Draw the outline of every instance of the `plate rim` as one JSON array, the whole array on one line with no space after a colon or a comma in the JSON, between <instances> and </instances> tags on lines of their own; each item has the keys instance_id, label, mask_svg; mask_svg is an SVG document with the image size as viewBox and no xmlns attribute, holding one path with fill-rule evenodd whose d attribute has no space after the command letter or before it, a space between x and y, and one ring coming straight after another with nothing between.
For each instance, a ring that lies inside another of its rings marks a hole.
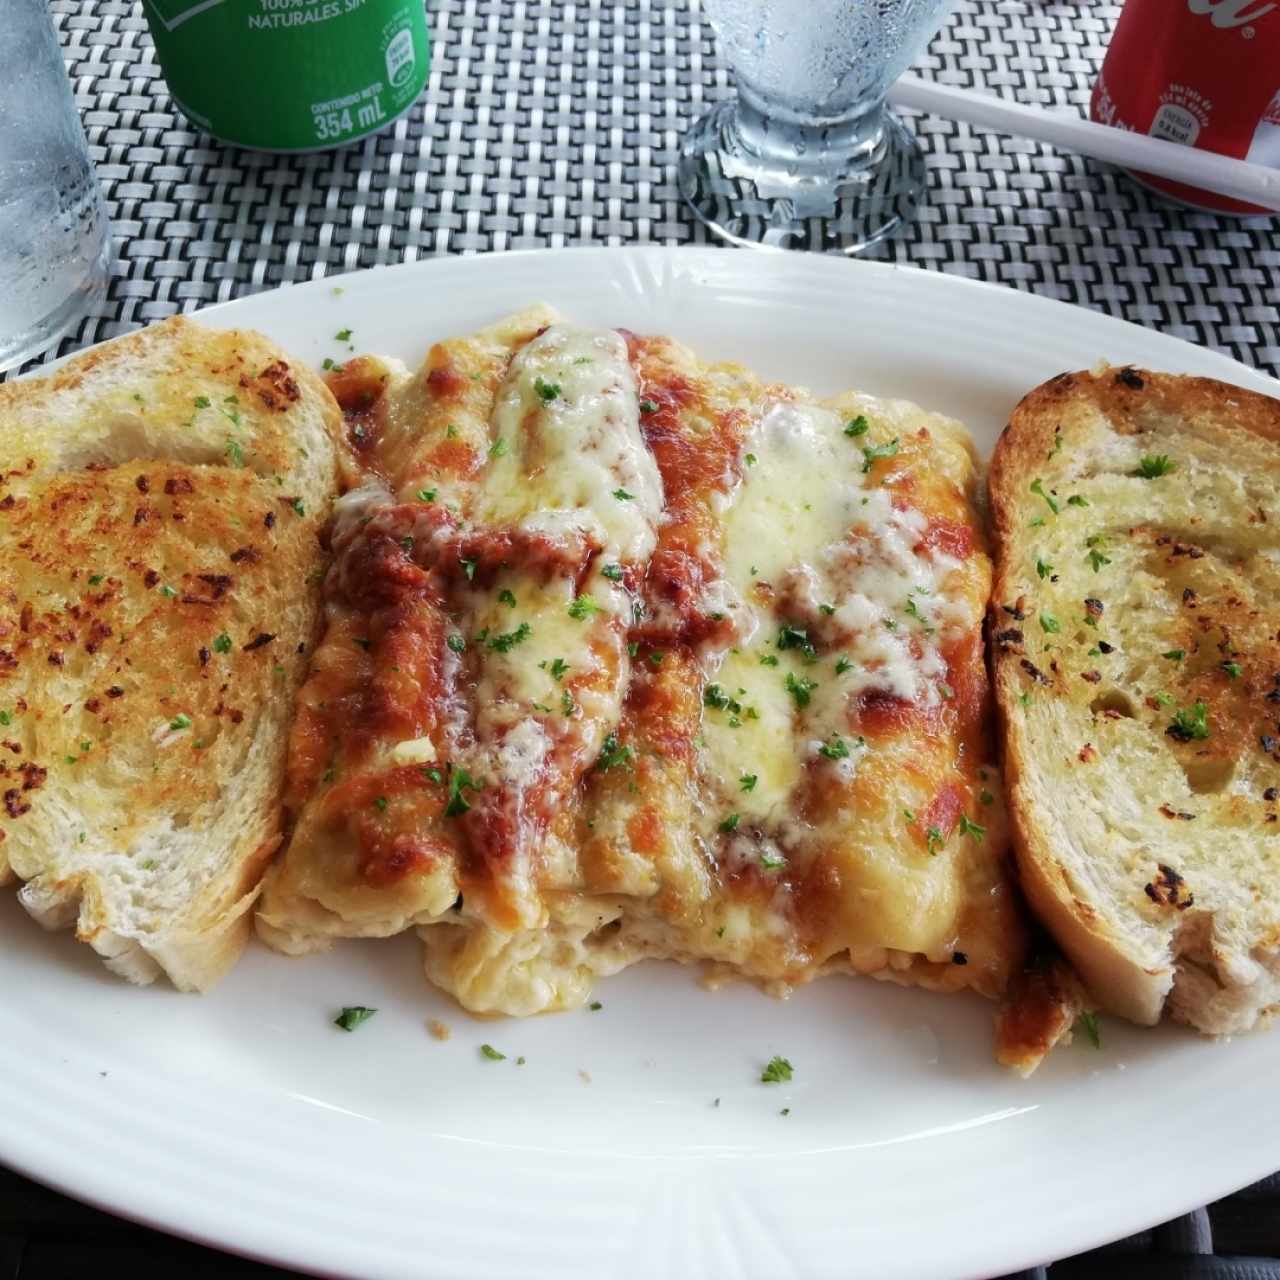
<instances>
[{"instance_id":1,"label":"plate rim","mask_svg":"<svg viewBox=\"0 0 1280 1280\"><path fill-rule=\"evenodd\" d=\"M906 276L924 289L976 291L982 296L1002 299L995 306L1061 309L1087 316L1106 331L1120 326L1166 345L1174 342L1195 351L1200 364L1208 357L1223 371L1215 377L1280 397L1280 380L1225 353L1098 311L990 281L905 264L828 258L818 255L755 255L739 250L757 263L769 259L768 272L808 271L840 261L838 270L887 279ZM583 254L603 258L665 261L673 258L713 261L732 251L712 246L627 245L516 249L493 254L432 256L409 263L381 264L361 270L289 283L182 313L220 327L242 323L253 328L257 321L239 316L297 289L331 290L336 282L367 281L436 271L497 271L514 259L527 263ZM276 1250L265 1250L245 1243L246 1236L225 1235L201 1224L198 1210L189 1211L185 1221L141 1207L127 1184L117 1195L107 1189L104 1178L77 1176L75 1162L52 1152L42 1162L32 1151L28 1159L14 1158L4 1136L0 1136L0 1160L21 1174L117 1216L214 1248L320 1275L354 1274L324 1267L317 1248L305 1253L286 1246L298 1243L297 1231ZM1152 1221L1144 1210L1136 1218L1115 1217L1089 1241L1075 1235L1072 1246L1090 1248ZM1224 1173L1216 1195L1226 1194L1275 1169L1258 1154L1258 1166L1242 1178ZM1043 1253L992 1254L997 1266L1012 1270L1045 1261ZM103 344L99 343L23 374L23 378L45 376L73 356ZM1184 1212L1214 1198L1196 1194L1177 1211Z\"/></svg>"}]
</instances>

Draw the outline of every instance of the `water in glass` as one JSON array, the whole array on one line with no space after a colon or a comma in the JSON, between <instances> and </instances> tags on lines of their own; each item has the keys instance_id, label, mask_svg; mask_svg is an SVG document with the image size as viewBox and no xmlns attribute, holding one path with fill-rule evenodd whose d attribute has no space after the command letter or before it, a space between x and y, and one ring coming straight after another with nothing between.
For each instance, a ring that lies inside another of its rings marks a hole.
<instances>
[{"instance_id":1,"label":"water in glass","mask_svg":"<svg viewBox=\"0 0 1280 1280\"><path fill-rule=\"evenodd\" d=\"M681 191L700 217L722 236L735 242L855 252L887 236L912 216L924 181L923 157L912 135L884 108L886 91L922 50L956 4L953 0L744 0L700 0L718 36L718 48L733 69L737 96L721 103L696 124L684 142L679 171Z\"/></svg>"},{"instance_id":2,"label":"water in glass","mask_svg":"<svg viewBox=\"0 0 1280 1280\"><path fill-rule=\"evenodd\" d=\"M0 372L33 356L61 336L103 296L109 267L109 241L107 221L46 0L4 0L4 27L0 39Z\"/></svg>"}]
</instances>

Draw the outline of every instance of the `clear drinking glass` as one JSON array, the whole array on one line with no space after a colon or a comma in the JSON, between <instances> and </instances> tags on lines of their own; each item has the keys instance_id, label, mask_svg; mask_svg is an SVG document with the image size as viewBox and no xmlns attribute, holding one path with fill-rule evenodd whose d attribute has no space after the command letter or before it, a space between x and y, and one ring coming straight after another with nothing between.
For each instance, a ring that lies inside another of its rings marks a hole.
<instances>
[{"instance_id":1,"label":"clear drinking glass","mask_svg":"<svg viewBox=\"0 0 1280 1280\"><path fill-rule=\"evenodd\" d=\"M924 157L912 134L885 107L887 89L917 57L956 5L956 0L700 0L733 71L737 92L698 121L683 142L678 170L681 193L701 220L722 238L741 244L855 253L879 241L913 218L924 183Z\"/></svg>"},{"instance_id":2,"label":"clear drinking glass","mask_svg":"<svg viewBox=\"0 0 1280 1280\"><path fill-rule=\"evenodd\" d=\"M110 252L107 219L46 0L3 0L4 25L0 30L0 371L12 368L56 341L105 294Z\"/></svg>"}]
</instances>

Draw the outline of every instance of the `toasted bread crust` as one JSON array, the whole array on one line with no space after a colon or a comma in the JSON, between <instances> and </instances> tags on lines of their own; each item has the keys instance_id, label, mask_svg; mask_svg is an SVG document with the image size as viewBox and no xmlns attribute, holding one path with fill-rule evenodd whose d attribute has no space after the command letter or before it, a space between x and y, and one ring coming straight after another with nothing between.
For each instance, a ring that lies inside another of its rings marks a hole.
<instances>
[{"instance_id":1,"label":"toasted bread crust","mask_svg":"<svg viewBox=\"0 0 1280 1280\"><path fill-rule=\"evenodd\" d=\"M46 927L73 927L115 973L143 983L164 972L182 989L205 989L227 970L245 942L261 876L281 841L280 792L290 709L315 636L323 553L318 537L335 483L340 414L324 383L256 333L211 330L178 318L97 348L46 378L0 387L0 721L5 748L0 755L0 880L18 878L22 904Z\"/></svg>"},{"instance_id":2,"label":"toasted bread crust","mask_svg":"<svg viewBox=\"0 0 1280 1280\"><path fill-rule=\"evenodd\" d=\"M1240 586L1248 553L1243 532L1233 553L1230 528L1269 528L1266 500L1206 516L1174 512L1165 497L1226 454L1239 454L1242 473L1267 468L1280 441L1280 401L1218 381L1127 368L1063 374L1030 392L1015 409L994 454L989 481L997 566L989 622L1013 833L1022 883L1030 904L1078 969L1099 1006L1140 1023L1154 1023L1166 1011L1207 1031L1239 1030L1266 1014L1275 998L1277 965L1274 933L1242 884L1239 869L1171 894L1160 885L1166 866L1194 860L1188 835L1227 815L1242 828L1257 821L1257 834L1241 833L1242 847L1253 848L1261 895L1278 890L1262 782L1251 787L1247 799L1228 794L1218 776L1258 777L1257 722L1265 714L1272 661L1266 642L1244 653L1230 646L1249 623L1256 635L1267 632L1265 589L1253 608L1244 590L1218 601L1186 585L1123 643L1111 629L1159 596L1140 572L1170 574L1221 559L1223 582ZM1133 849L1150 848L1160 872L1121 903L1091 871L1118 854L1113 832L1129 824ZM1143 791L1163 785L1159 771L1124 775L1099 740L1122 724L1129 744L1163 762L1173 755L1188 777L1181 802ZM1056 813L1050 792L1090 769L1104 769L1112 792L1070 814ZM1176 694L1130 701L1106 691L1121 658L1134 667L1145 665ZM1131 488L1127 530L1110 518L1107 502L1085 496L1098 477ZM1170 717L1199 705L1206 720L1206 741L1180 741ZM1127 450L1171 467L1162 477L1140 478L1117 461ZM1044 547L1066 519L1078 520L1078 533L1051 553ZM1071 661L1105 635L1117 642L1073 671ZM1137 569L1114 548L1126 535L1143 550ZM1187 626L1190 641L1159 640L1160 627ZM1082 833L1096 813L1108 839ZM1093 718L1069 713L1093 695ZM1066 633L1087 622L1074 649ZM1070 617L1086 590L1085 618ZM1084 500L1074 512L1065 505L1076 491ZM1134 730L1145 715L1149 738ZM1096 554L1093 572L1079 565Z\"/></svg>"}]
</instances>

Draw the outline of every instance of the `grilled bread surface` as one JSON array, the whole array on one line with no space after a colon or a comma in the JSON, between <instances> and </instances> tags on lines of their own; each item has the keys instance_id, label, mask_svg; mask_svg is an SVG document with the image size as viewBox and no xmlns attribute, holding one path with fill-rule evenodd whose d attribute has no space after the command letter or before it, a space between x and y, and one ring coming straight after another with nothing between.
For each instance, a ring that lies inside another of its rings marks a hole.
<instances>
[{"instance_id":1,"label":"grilled bread surface","mask_svg":"<svg viewBox=\"0 0 1280 1280\"><path fill-rule=\"evenodd\" d=\"M18 879L22 904L47 927L73 926L114 971L138 983L164 972L182 989L205 989L226 971L243 945L260 874L280 841L280 793L293 695L305 671L315 624L323 554L318 537L335 483L339 413L327 387L259 334L211 330L177 318L100 347L45 378L0 386L0 882Z\"/></svg>"},{"instance_id":2,"label":"grilled bread surface","mask_svg":"<svg viewBox=\"0 0 1280 1280\"><path fill-rule=\"evenodd\" d=\"M1213 1034L1248 1029L1280 1003L1280 401L1215 381L1124 368L1063 375L1031 392L1018 406L996 450L990 478L997 566L990 616L996 691L1004 728L1007 785L1022 879L1028 897L1105 1008L1146 1024L1166 1013Z\"/></svg>"}]
</instances>

